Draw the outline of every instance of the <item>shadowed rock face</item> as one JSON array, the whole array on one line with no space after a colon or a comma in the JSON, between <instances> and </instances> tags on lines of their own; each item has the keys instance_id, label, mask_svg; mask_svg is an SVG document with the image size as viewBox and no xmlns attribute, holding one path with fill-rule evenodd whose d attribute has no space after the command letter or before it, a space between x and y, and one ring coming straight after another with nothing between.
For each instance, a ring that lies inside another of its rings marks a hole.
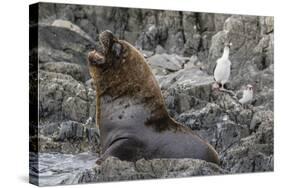
<instances>
[{"instance_id":1,"label":"shadowed rock face","mask_svg":"<svg viewBox=\"0 0 281 188\"><path fill-rule=\"evenodd\" d=\"M96 101L96 93L86 67L88 52L97 47L98 35L100 31L108 29L113 31L117 36L126 40L138 47L148 58L148 62L161 88L169 114L178 121L193 130L210 143L218 152L220 156L222 173L233 173L267 171L272 171L274 162L273 147L273 80L274 64L273 60L274 38L273 17L244 16L217 14L147 10L104 7L87 7L75 5L51 4L40 4L39 19L40 23L39 36L39 99L40 121L39 130L40 152L59 152L67 154L74 154L90 151L94 153L98 152L99 144L99 131L95 124ZM231 72L229 87L239 94L239 90L245 85L250 84L254 86L254 100L251 107L242 107L230 94L213 92L211 88L213 81L212 72L216 59L221 56L223 44L227 37L232 41L233 45L230 51L230 59L233 66ZM127 165L132 174L138 174L135 168L130 167L131 163L122 162L116 159L110 159L105 165L112 163ZM78 182L89 182L93 180L93 171L88 169ZM188 176L198 172L194 167L188 174L177 170L174 175ZM118 180L116 174L123 172L121 166L116 166L112 180ZM107 180L102 176L108 172L99 171L99 179ZM177 164L184 165L185 163L195 165L190 159L183 159L187 162ZM137 175L133 178L149 177L147 175ZM216 174L217 170L210 170L210 174ZM55 20L67 20L67 23ZM36 134L30 138L36 140ZM166 169L164 163L160 166ZM146 161L139 161L144 165ZM229 31L227 36L224 31ZM168 174L174 171L168 170Z\"/></svg>"}]
</instances>

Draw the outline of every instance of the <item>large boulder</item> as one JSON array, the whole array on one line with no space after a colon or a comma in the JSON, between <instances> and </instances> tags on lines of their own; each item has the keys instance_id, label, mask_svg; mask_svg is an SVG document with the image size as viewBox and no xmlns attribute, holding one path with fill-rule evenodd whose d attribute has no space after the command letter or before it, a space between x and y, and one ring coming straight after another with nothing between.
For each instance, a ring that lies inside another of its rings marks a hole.
<instances>
[{"instance_id":1,"label":"large boulder","mask_svg":"<svg viewBox=\"0 0 281 188\"><path fill-rule=\"evenodd\" d=\"M193 68L191 69L182 69L176 72L167 75L161 76L161 75L156 77L158 80L161 89L166 90L174 88L178 88L180 89L182 88L187 89L196 88L201 85L208 85L213 82L213 77L208 75L204 72L197 68Z\"/></svg>"},{"instance_id":2,"label":"large boulder","mask_svg":"<svg viewBox=\"0 0 281 188\"><path fill-rule=\"evenodd\" d=\"M82 67L84 79L88 79L90 77L87 68L87 55L90 50L96 47L94 43L90 40L84 36L73 30L69 28L49 25L40 25L38 30L39 34L39 41L38 53L39 63L58 62L66 62L78 64Z\"/></svg>"},{"instance_id":3,"label":"large boulder","mask_svg":"<svg viewBox=\"0 0 281 188\"><path fill-rule=\"evenodd\" d=\"M188 59L177 55L172 55L164 53L162 54L156 54L152 56L147 59L148 63L152 69L154 74L159 75L163 75L168 74L168 73L177 71L183 68L184 65Z\"/></svg>"},{"instance_id":4,"label":"large boulder","mask_svg":"<svg viewBox=\"0 0 281 188\"><path fill-rule=\"evenodd\" d=\"M51 25L57 27L65 28L69 30L73 31L85 38L92 42L94 42L92 38L86 33L78 26L74 24L69 21L65 20L58 19L54 21Z\"/></svg>"}]
</instances>

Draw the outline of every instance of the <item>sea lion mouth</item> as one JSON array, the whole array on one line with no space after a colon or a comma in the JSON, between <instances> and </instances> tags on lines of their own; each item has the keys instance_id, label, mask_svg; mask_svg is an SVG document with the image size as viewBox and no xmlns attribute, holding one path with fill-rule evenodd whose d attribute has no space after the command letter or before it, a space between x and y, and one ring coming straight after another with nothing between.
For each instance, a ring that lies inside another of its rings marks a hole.
<instances>
[{"instance_id":1,"label":"sea lion mouth","mask_svg":"<svg viewBox=\"0 0 281 188\"><path fill-rule=\"evenodd\" d=\"M91 51L88 55L88 62L92 65L100 65L105 63L105 56L108 55L110 49L112 45L114 36L113 35L111 31L107 30L105 31L103 31L99 36L99 44L96 50Z\"/></svg>"},{"instance_id":2,"label":"sea lion mouth","mask_svg":"<svg viewBox=\"0 0 281 188\"><path fill-rule=\"evenodd\" d=\"M94 50L88 54L88 60L91 65L100 65L105 63L105 59L111 58L113 57L117 59L117 60L120 59L123 49L122 45L118 41L118 39L114 36L112 32L108 30L107 30L100 33L99 38L99 44L96 50Z\"/></svg>"},{"instance_id":3,"label":"sea lion mouth","mask_svg":"<svg viewBox=\"0 0 281 188\"><path fill-rule=\"evenodd\" d=\"M88 55L88 60L91 65L99 65L104 64L105 60L105 58L103 54L102 53L95 50L91 51Z\"/></svg>"}]
</instances>

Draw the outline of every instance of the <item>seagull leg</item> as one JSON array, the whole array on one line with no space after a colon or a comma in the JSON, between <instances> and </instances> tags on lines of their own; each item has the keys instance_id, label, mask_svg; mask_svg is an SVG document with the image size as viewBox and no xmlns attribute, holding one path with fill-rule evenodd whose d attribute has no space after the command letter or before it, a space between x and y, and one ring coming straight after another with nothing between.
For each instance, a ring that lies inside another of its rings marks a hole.
<instances>
[{"instance_id":1,"label":"seagull leg","mask_svg":"<svg viewBox=\"0 0 281 188\"><path fill-rule=\"evenodd\" d=\"M236 96L236 95L233 91L225 89L224 86L224 84L221 85L223 86L219 88L220 91L228 93L232 95L232 96Z\"/></svg>"},{"instance_id":2,"label":"seagull leg","mask_svg":"<svg viewBox=\"0 0 281 188\"><path fill-rule=\"evenodd\" d=\"M212 86L213 91L214 90L218 90L220 87L219 83L215 82L214 82Z\"/></svg>"}]
</instances>

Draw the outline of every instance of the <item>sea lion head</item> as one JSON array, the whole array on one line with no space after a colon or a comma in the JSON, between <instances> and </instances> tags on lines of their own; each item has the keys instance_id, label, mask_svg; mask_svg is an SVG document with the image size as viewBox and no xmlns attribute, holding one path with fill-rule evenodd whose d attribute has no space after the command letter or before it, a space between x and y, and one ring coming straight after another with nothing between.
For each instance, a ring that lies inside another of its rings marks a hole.
<instances>
[{"instance_id":1,"label":"sea lion head","mask_svg":"<svg viewBox=\"0 0 281 188\"><path fill-rule=\"evenodd\" d=\"M100 33L99 37L100 49L96 49L92 51L88 54L88 63L89 71L94 81L97 90L102 91L99 93L103 94L105 90L110 96L114 96L127 93L130 93L135 96L140 92L137 91L142 91L142 94L146 94L146 91L150 92L152 85L158 86L150 69L146 62L145 58L143 56L136 48L126 41L118 39L111 31L107 30ZM145 85L146 86L151 87L146 89ZM144 84L148 82L148 84Z\"/></svg>"},{"instance_id":2,"label":"sea lion head","mask_svg":"<svg viewBox=\"0 0 281 188\"><path fill-rule=\"evenodd\" d=\"M105 67L109 68L110 65L118 63L120 60L123 48L122 43L115 37L111 31L107 30L102 32L99 36L99 41L101 49L91 51L88 55L88 62L90 67L94 66L95 67L105 68Z\"/></svg>"},{"instance_id":3,"label":"sea lion head","mask_svg":"<svg viewBox=\"0 0 281 188\"><path fill-rule=\"evenodd\" d=\"M99 37L100 49L95 49L88 54L88 65L89 71L96 89L97 101L111 101L118 99L126 101L129 100L133 103L142 104L148 108L156 114L156 111L161 111L166 113L163 96L162 96L160 88L153 74L142 53L138 51L135 47L128 42L124 40L119 39L107 30L100 33Z\"/></svg>"}]
</instances>

